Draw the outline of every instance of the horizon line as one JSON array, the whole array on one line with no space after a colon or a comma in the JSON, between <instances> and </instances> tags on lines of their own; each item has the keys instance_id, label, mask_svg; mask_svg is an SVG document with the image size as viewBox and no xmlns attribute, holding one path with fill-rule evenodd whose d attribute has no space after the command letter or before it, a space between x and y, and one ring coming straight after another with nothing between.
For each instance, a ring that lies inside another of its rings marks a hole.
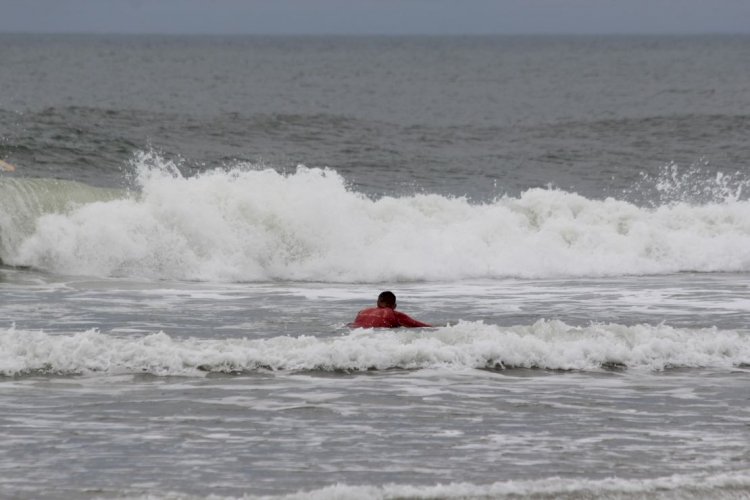
<instances>
[{"instance_id":1,"label":"horizon line","mask_svg":"<svg viewBox=\"0 0 750 500\"><path fill-rule=\"evenodd\" d=\"M529 32L503 33L492 32L482 33L458 33L408 32L391 33L377 32L352 33L340 32L325 33L321 32L270 32L260 33L238 32L155 32L115 31L48 31L0 30L0 35L14 35L83 36L189 36L265 37L421 37L526 37L530 36L571 37L586 37L590 36L605 37L636 37L640 36L649 37L712 36L750 36L750 31L693 31L653 32Z\"/></svg>"}]
</instances>

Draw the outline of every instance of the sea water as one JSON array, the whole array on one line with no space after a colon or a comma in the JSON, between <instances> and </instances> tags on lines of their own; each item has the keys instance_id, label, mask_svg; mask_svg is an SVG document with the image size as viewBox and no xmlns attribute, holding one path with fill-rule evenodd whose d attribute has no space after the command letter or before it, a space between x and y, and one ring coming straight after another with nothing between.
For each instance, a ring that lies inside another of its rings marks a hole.
<instances>
[{"instance_id":1,"label":"sea water","mask_svg":"<svg viewBox=\"0 0 750 500\"><path fill-rule=\"evenodd\" d=\"M16 36L0 36L0 157L17 168L0 178L0 497L21 498L748 498L750 494L750 169L750 74L748 37L473 37L465 38ZM436 327L410 330L351 330L346 325L385 288L397 293L399 309Z\"/></svg>"}]
</instances>

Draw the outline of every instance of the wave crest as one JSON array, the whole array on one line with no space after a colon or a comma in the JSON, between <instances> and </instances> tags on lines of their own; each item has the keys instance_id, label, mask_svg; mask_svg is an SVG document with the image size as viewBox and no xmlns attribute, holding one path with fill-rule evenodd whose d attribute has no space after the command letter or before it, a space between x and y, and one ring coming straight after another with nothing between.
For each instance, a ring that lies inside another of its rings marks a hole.
<instances>
[{"instance_id":1,"label":"wave crest","mask_svg":"<svg viewBox=\"0 0 750 500\"><path fill-rule=\"evenodd\" d=\"M353 371L426 368L471 369L537 368L563 370L597 370L614 367L633 369L660 370L678 367L703 367L726 368L750 364L750 336L742 332L712 329L680 329L667 326L599 324L576 328L559 321L541 320L531 325L504 327L476 322L460 322L456 325L434 329L373 331L357 330L341 336L320 338L312 336L278 337L267 339L178 339L161 332L141 337L119 337L92 330L67 335L9 329L0 331L0 373L9 376L43 372L65 374L98 373L147 373L157 375L199 375L209 372L247 372L259 370L290 371Z\"/></svg>"},{"instance_id":2,"label":"wave crest","mask_svg":"<svg viewBox=\"0 0 750 500\"><path fill-rule=\"evenodd\" d=\"M512 277L561 277L672 273L684 271L750 272L750 201L730 199L698 205L681 202L646 208L612 198L598 200L563 191L533 188L516 197L504 197L489 203L472 203L466 199L429 194L371 199L349 188L343 178L333 170L301 167L289 174L247 165L207 171L194 177L183 177L175 166L148 154L138 161L140 192L60 208L36 216L32 228L22 231L0 220L5 249L0 249L0 258L7 262L69 274L217 281L295 280L337 282L372 282Z\"/></svg>"}]
</instances>

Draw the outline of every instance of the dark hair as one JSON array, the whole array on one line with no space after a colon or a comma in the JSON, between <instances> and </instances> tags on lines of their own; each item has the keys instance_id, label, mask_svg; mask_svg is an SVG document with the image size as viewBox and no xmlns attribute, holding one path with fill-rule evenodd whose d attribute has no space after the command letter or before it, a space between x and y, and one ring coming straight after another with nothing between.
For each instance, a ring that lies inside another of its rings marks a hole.
<instances>
[{"instance_id":1,"label":"dark hair","mask_svg":"<svg viewBox=\"0 0 750 500\"><path fill-rule=\"evenodd\" d=\"M384 291L378 295L378 302L383 302L386 306L391 307L395 306L396 302L396 296L390 291Z\"/></svg>"}]
</instances>

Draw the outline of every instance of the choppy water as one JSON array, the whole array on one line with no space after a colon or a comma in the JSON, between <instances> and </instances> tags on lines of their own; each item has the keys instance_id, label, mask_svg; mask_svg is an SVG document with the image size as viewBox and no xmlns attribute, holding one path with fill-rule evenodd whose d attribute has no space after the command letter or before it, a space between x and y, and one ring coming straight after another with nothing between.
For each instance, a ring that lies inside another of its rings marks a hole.
<instances>
[{"instance_id":1,"label":"choppy water","mask_svg":"<svg viewBox=\"0 0 750 500\"><path fill-rule=\"evenodd\" d=\"M16 498L278 498L747 498L750 493L750 297L749 100L748 37L640 38L299 38L61 37L3 36L0 40L0 158L18 167L0 175L0 406L0 496ZM349 330L345 325L385 287L397 292L400 308L436 328L388 331Z\"/></svg>"}]
</instances>

